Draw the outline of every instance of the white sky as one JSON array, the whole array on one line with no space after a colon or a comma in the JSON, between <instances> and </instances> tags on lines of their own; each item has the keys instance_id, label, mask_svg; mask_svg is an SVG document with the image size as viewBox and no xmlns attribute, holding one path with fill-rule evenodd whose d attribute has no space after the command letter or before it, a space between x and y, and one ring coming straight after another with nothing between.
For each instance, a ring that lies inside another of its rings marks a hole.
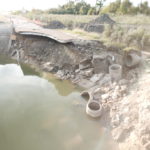
<instances>
[{"instance_id":1,"label":"white sky","mask_svg":"<svg viewBox=\"0 0 150 150\"><path fill-rule=\"evenodd\" d=\"M65 4L65 3L70 0L1 0L0 9L0 11L18 10L21 10L23 8L28 9L28 10L33 8L44 9L53 8L58 6L59 5ZM149 1L149 5L150 4L150 0L129 0L131 1L136 5L142 1ZM91 5L95 5L96 0L84 0L87 2L91 4ZM107 0L107 4L108 3L116 0Z\"/></svg>"}]
</instances>

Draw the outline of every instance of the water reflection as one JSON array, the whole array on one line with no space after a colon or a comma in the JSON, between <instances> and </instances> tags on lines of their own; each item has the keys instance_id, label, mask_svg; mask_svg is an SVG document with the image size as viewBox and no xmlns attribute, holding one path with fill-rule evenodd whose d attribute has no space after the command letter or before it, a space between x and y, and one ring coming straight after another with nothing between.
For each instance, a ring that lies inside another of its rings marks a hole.
<instances>
[{"instance_id":1,"label":"water reflection","mask_svg":"<svg viewBox=\"0 0 150 150\"><path fill-rule=\"evenodd\" d=\"M67 96L73 92L75 91L79 91L79 89L77 89L77 86L70 83L70 81L66 80L60 80L53 75L49 73L43 72L42 75L42 77L46 79L52 83L53 83L59 94L59 95L63 96Z\"/></svg>"},{"instance_id":2,"label":"water reflection","mask_svg":"<svg viewBox=\"0 0 150 150\"><path fill-rule=\"evenodd\" d=\"M0 75L1 79L5 77L10 77L15 76L16 77L20 77L24 75L22 70L20 66L16 64L8 64L10 65L7 64L5 65L0 65Z\"/></svg>"},{"instance_id":3,"label":"water reflection","mask_svg":"<svg viewBox=\"0 0 150 150\"><path fill-rule=\"evenodd\" d=\"M0 82L0 149L5 150L71 150L97 150L101 149L113 150L112 146L114 146L114 144L103 128L100 126L99 122L90 120L86 117L85 110L85 101L82 100L78 92L73 89L71 91L67 96L62 96L55 87L57 85L48 81L35 76L11 76L7 74L9 76L6 78L4 77L8 71L5 67L1 75ZM67 87L69 85L63 86L61 81L56 84L62 89L70 90L71 86ZM78 107L77 102L82 107ZM0 72L2 72L1 68ZM14 73L18 73L17 71Z\"/></svg>"}]
</instances>

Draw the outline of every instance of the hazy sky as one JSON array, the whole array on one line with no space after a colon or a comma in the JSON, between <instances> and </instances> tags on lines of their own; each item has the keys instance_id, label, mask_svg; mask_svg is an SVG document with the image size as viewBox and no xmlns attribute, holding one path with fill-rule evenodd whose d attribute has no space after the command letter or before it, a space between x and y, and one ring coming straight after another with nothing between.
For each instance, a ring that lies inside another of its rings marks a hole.
<instances>
[{"instance_id":1,"label":"hazy sky","mask_svg":"<svg viewBox=\"0 0 150 150\"><path fill-rule=\"evenodd\" d=\"M70 0L1 0L0 9L0 11L7 10L16 10L24 8L27 9L37 8L42 9L46 9L56 7L59 5L61 5L65 3ZM129 0L131 1L136 5L142 1L149 1L149 5L150 4L150 0ZM95 5L96 0L84 0L87 2L91 4L91 5ZM108 3L116 0L107 0L107 4Z\"/></svg>"}]
</instances>

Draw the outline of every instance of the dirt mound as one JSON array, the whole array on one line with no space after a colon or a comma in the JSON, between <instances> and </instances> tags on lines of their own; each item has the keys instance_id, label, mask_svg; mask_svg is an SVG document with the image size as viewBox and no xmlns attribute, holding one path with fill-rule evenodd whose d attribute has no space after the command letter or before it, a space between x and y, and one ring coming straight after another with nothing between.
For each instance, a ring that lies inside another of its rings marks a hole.
<instances>
[{"instance_id":1,"label":"dirt mound","mask_svg":"<svg viewBox=\"0 0 150 150\"><path fill-rule=\"evenodd\" d=\"M62 22L55 20L53 21L52 21L47 25L43 26L46 28L53 29L62 29L66 27Z\"/></svg>"},{"instance_id":2,"label":"dirt mound","mask_svg":"<svg viewBox=\"0 0 150 150\"><path fill-rule=\"evenodd\" d=\"M133 90L129 96L123 98L121 101L115 102L110 115L112 118L112 124L114 128L113 127L112 134L113 138L118 141L119 147L122 150L150 150L150 122L149 118L150 114L150 100L149 102L150 96L150 90L149 86L150 82L150 74L144 74L142 78L139 81L138 85L134 86Z\"/></svg>"},{"instance_id":3,"label":"dirt mound","mask_svg":"<svg viewBox=\"0 0 150 150\"><path fill-rule=\"evenodd\" d=\"M84 30L90 32L97 32L102 33L104 30L104 24L108 24L112 25L115 24L115 21L110 18L109 15L105 14L102 15L95 19L91 21L85 26Z\"/></svg>"}]
</instances>

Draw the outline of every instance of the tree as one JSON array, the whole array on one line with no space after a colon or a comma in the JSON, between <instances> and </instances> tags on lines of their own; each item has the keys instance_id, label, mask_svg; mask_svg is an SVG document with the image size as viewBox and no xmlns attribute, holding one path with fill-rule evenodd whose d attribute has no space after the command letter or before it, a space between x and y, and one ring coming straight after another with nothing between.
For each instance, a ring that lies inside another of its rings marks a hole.
<instances>
[{"instance_id":1,"label":"tree","mask_svg":"<svg viewBox=\"0 0 150 150\"><path fill-rule=\"evenodd\" d=\"M148 2L146 0L145 2L140 4L139 8L139 12L143 14L149 15L150 13L150 9L148 5Z\"/></svg>"},{"instance_id":2,"label":"tree","mask_svg":"<svg viewBox=\"0 0 150 150\"><path fill-rule=\"evenodd\" d=\"M88 12L90 8L88 5L85 5L81 7L79 13L79 14L83 15L87 15Z\"/></svg>"},{"instance_id":3,"label":"tree","mask_svg":"<svg viewBox=\"0 0 150 150\"><path fill-rule=\"evenodd\" d=\"M131 0L124 0L121 4L120 8L120 12L123 14L129 14L131 12L132 4L130 1Z\"/></svg>"},{"instance_id":4,"label":"tree","mask_svg":"<svg viewBox=\"0 0 150 150\"><path fill-rule=\"evenodd\" d=\"M87 14L90 15L96 15L96 8L95 7L91 7L88 12Z\"/></svg>"},{"instance_id":5,"label":"tree","mask_svg":"<svg viewBox=\"0 0 150 150\"><path fill-rule=\"evenodd\" d=\"M102 6L103 8L104 2L107 0L96 0L96 4L97 14L99 14L99 11L100 13Z\"/></svg>"}]
</instances>

